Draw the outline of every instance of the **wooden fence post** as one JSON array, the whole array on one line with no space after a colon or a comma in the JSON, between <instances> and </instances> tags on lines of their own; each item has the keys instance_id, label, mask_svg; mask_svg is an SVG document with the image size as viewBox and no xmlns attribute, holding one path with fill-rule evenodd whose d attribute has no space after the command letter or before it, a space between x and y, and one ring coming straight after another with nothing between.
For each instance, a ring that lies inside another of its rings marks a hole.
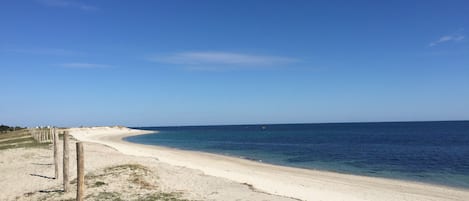
<instances>
[{"instance_id":1,"label":"wooden fence post","mask_svg":"<svg viewBox=\"0 0 469 201\"><path fill-rule=\"evenodd\" d=\"M68 146L69 136L68 131L64 131L63 140L63 182L64 192L68 192L69 190L69 144Z\"/></svg>"},{"instance_id":2,"label":"wooden fence post","mask_svg":"<svg viewBox=\"0 0 469 201\"><path fill-rule=\"evenodd\" d=\"M44 128L41 128L40 132L41 134L41 143L45 142L44 141L45 135L44 136L45 132L44 134Z\"/></svg>"},{"instance_id":3,"label":"wooden fence post","mask_svg":"<svg viewBox=\"0 0 469 201\"><path fill-rule=\"evenodd\" d=\"M76 144L77 162L77 190L76 201L83 201L84 195L84 159L83 146L81 142L77 142Z\"/></svg>"},{"instance_id":4,"label":"wooden fence post","mask_svg":"<svg viewBox=\"0 0 469 201\"><path fill-rule=\"evenodd\" d=\"M54 157L54 161L55 175L54 179L58 179L59 175L58 160L58 138L56 130L56 128L53 128L52 135L53 133L53 141L54 153L53 151Z\"/></svg>"}]
</instances>

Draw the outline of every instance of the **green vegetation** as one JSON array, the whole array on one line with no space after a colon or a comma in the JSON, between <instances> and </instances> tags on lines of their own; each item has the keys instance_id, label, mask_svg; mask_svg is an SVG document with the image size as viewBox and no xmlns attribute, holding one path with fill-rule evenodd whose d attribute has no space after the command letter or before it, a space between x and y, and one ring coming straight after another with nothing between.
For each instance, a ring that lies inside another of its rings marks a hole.
<instances>
[{"instance_id":1,"label":"green vegetation","mask_svg":"<svg viewBox=\"0 0 469 201\"><path fill-rule=\"evenodd\" d=\"M183 194L180 192L163 192L159 189L155 180L155 172L149 168L139 164L126 164L122 165L112 166L92 173L88 173L85 177L86 193L85 200L90 201L174 201L190 201L183 198ZM74 198L70 198L70 194L64 193L60 191L52 191L46 194L42 194L35 191L24 195L32 200L64 200L68 201L75 200ZM76 178L71 183L76 185Z\"/></svg>"},{"instance_id":2,"label":"green vegetation","mask_svg":"<svg viewBox=\"0 0 469 201\"><path fill-rule=\"evenodd\" d=\"M141 170L144 172L149 172L150 170L146 167L142 165L138 164L127 164L123 165L120 165L109 167L105 169L104 168L104 172L109 173L119 173L119 172L124 170L137 171Z\"/></svg>"},{"instance_id":3,"label":"green vegetation","mask_svg":"<svg viewBox=\"0 0 469 201\"><path fill-rule=\"evenodd\" d=\"M104 172L108 174L117 174L117 175L124 171L128 171L132 173L130 173L128 181L140 187L141 188L149 190L154 189L157 187L153 185L145 180L144 177L151 172L148 168L139 164L124 164L126 165L121 165L110 167L105 169Z\"/></svg>"},{"instance_id":4,"label":"green vegetation","mask_svg":"<svg viewBox=\"0 0 469 201\"><path fill-rule=\"evenodd\" d=\"M105 185L106 185L106 183L101 181L96 181L93 186L94 187L99 187Z\"/></svg>"},{"instance_id":5,"label":"green vegetation","mask_svg":"<svg viewBox=\"0 0 469 201\"><path fill-rule=\"evenodd\" d=\"M4 133L0 135L0 150L15 148L45 148L51 143L40 143L33 139L29 132L26 132L26 130L15 130L17 131L12 131Z\"/></svg>"},{"instance_id":6,"label":"green vegetation","mask_svg":"<svg viewBox=\"0 0 469 201\"><path fill-rule=\"evenodd\" d=\"M101 200L118 201L125 201L119 197L121 197L121 194L116 192L99 192L97 195L93 196L91 195L86 197L87 200L91 198L93 198L95 200Z\"/></svg>"},{"instance_id":7,"label":"green vegetation","mask_svg":"<svg viewBox=\"0 0 469 201\"><path fill-rule=\"evenodd\" d=\"M189 200L179 198L181 197L180 193L168 193L158 192L160 193L155 193L148 195L145 196L138 199L140 201L187 201Z\"/></svg>"},{"instance_id":8,"label":"green vegetation","mask_svg":"<svg viewBox=\"0 0 469 201\"><path fill-rule=\"evenodd\" d=\"M8 126L4 125L0 125L0 133L4 133L8 132L13 131L24 129L25 129L25 128L17 126L13 127Z\"/></svg>"},{"instance_id":9,"label":"green vegetation","mask_svg":"<svg viewBox=\"0 0 469 201\"><path fill-rule=\"evenodd\" d=\"M118 192L106 192L101 191L98 193L88 195L86 200L106 200L119 201L123 200L140 201L189 201L181 198L182 194L178 192L173 192L169 193L163 192L159 192L157 186L147 181L145 178L153 173L149 168L139 164L125 164L105 168L101 173L95 174L88 174L84 177L88 187L91 183L91 188L99 189L108 183L103 182L110 178L117 177L127 177L128 184L130 183L135 194L125 196ZM130 186L125 184L125 189ZM124 199L124 197L131 197L129 198ZM71 182L76 182L75 180Z\"/></svg>"},{"instance_id":10,"label":"green vegetation","mask_svg":"<svg viewBox=\"0 0 469 201\"><path fill-rule=\"evenodd\" d=\"M181 195L178 193L167 193L157 192L159 193L154 193L145 195L137 198L135 199L130 199L133 201L187 201L189 200L179 198ZM123 201L125 200L120 197L123 197L121 193L115 192L100 192L96 194L91 194L85 197L86 200L107 201Z\"/></svg>"}]
</instances>

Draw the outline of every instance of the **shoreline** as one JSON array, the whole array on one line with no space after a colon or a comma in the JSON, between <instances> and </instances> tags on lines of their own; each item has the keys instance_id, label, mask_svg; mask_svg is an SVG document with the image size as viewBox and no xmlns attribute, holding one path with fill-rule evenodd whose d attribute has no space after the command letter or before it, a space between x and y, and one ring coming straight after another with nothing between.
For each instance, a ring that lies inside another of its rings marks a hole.
<instances>
[{"instance_id":1,"label":"shoreline","mask_svg":"<svg viewBox=\"0 0 469 201\"><path fill-rule=\"evenodd\" d=\"M127 200L131 201L144 200L173 200L178 201L201 200L224 201L250 201L254 200L285 201L295 201L294 199L273 195L256 190L249 185L218 177L210 176L199 170L176 166L160 161L154 157L144 157L128 155L121 152L110 146L99 143L82 141L84 146L85 164L85 172L86 200ZM71 181L71 188L69 192L63 192L62 171L59 171L59 178L54 178L53 155L54 150L51 144L39 147L0 149L0 163L1 169L0 178L0 200L13 201L47 200L52 201L75 200L76 192L76 186L73 182L77 172L76 155L76 146L69 146L69 177ZM126 133L127 129L122 127L90 128L71 129L83 137L93 136L107 133L112 135ZM70 136L69 145L80 142ZM62 143L58 143L60 155L63 154ZM63 163L60 156L58 163ZM8 136L8 138L15 139L15 137ZM131 134L137 134L133 130Z\"/></svg>"},{"instance_id":2,"label":"shoreline","mask_svg":"<svg viewBox=\"0 0 469 201\"><path fill-rule=\"evenodd\" d=\"M435 182L420 181L420 180L403 177L382 176L378 176L363 174L359 174L351 173L344 171L344 172L325 169L318 168L314 168L300 167L280 164L265 162L260 159L245 157L245 156L225 154L221 153L210 152L198 151L199 150L182 149L173 147L158 145L146 144L142 144L125 140L125 138L143 135L152 134L156 134L160 132L156 130L150 130L153 131L149 133L137 134L130 134L122 137L121 140L130 143L140 145L144 145L179 151L185 151L199 153L210 154L244 160L262 164L266 164L276 166L292 168L302 170L319 171L319 172L336 174L347 175L359 176L373 178L382 179L386 179L398 181L407 182L426 185L430 185L438 187L442 187L458 189L464 191L469 191L469 186L445 184L444 182L439 183ZM141 130L140 128L135 130Z\"/></svg>"},{"instance_id":3,"label":"shoreline","mask_svg":"<svg viewBox=\"0 0 469 201\"><path fill-rule=\"evenodd\" d=\"M138 144L126 141L122 138L138 135L154 133L154 131L140 130L124 128L119 129L107 127L94 127L92 128L70 128L70 134L80 141L99 143L113 148L127 155L156 158L160 161L171 165L180 166L201 171L208 175L224 178L237 182L251 185L257 190L271 194L303 200L404 200L463 200L469 196L469 191L464 189L410 181L347 174L275 165L234 157L203 152L182 150L174 148L170 148L151 145Z\"/></svg>"}]
</instances>

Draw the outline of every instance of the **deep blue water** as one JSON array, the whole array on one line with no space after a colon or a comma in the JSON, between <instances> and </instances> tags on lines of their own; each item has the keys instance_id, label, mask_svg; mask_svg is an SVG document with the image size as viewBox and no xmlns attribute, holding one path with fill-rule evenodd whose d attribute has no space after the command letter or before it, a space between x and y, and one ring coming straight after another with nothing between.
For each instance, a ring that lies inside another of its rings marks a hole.
<instances>
[{"instance_id":1,"label":"deep blue water","mask_svg":"<svg viewBox=\"0 0 469 201\"><path fill-rule=\"evenodd\" d=\"M460 187L469 188L469 121L454 121L452 122L406 122L384 123L341 123L319 124L287 124L265 125L211 126L159 127L145 127L139 129L156 130L161 133L129 137L125 140L137 143L164 146L189 150L194 150L228 155L280 165L323 170L345 173L420 181Z\"/></svg>"}]
</instances>

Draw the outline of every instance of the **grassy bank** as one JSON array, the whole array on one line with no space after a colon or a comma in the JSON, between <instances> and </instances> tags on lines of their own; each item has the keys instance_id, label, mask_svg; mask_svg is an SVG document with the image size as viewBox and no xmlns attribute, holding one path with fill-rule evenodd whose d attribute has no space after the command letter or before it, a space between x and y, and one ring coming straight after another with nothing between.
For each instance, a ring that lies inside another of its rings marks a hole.
<instances>
[{"instance_id":1,"label":"grassy bank","mask_svg":"<svg viewBox=\"0 0 469 201\"><path fill-rule=\"evenodd\" d=\"M12 131L0 134L0 150L15 148L44 148L48 146L49 142L45 143L40 143L33 139L29 132L26 131L28 130L18 130L16 131Z\"/></svg>"}]
</instances>

